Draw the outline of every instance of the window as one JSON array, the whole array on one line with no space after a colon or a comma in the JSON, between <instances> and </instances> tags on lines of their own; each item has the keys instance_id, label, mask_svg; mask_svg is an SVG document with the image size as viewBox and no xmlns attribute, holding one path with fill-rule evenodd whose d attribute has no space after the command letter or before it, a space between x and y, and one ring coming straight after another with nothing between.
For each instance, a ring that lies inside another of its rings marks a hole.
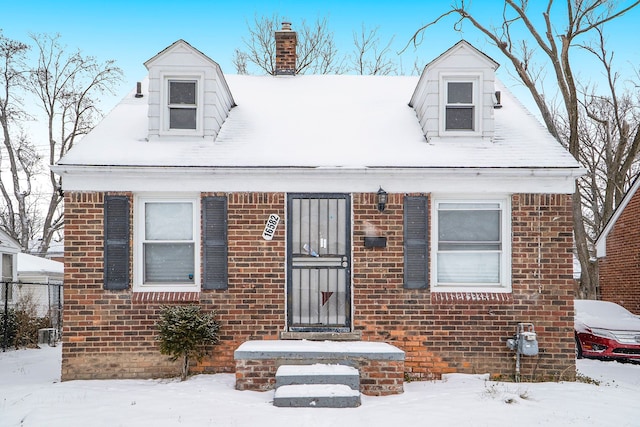
<instances>
[{"instance_id":1,"label":"window","mask_svg":"<svg viewBox=\"0 0 640 427\"><path fill-rule=\"evenodd\" d=\"M200 290L200 285L207 290L223 290L228 288L227 255L227 196L192 196L159 195L140 195L134 198L133 245L133 291L138 292L162 292L167 291L192 292ZM105 289L114 290L128 289L130 285L129 277L130 265L129 247L130 243L130 218L129 197L107 194L105 201L104 231L105 237Z\"/></svg>"},{"instance_id":2,"label":"window","mask_svg":"<svg viewBox=\"0 0 640 427\"><path fill-rule=\"evenodd\" d=\"M445 130L450 131L475 131L475 115L473 82L463 81L448 81L446 87Z\"/></svg>"},{"instance_id":3,"label":"window","mask_svg":"<svg viewBox=\"0 0 640 427\"><path fill-rule=\"evenodd\" d=\"M510 285L510 223L510 208L507 200L434 200L435 213L433 250L436 255L434 277L436 286L446 290L451 288L472 290L472 288L481 288L485 290L489 287L507 289Z\"/></svg>"},{"instance_id":4,"label":"window","mask_svg":"<svg viewBox=\"0 0 640 427\"><path fill-rule=\"evenodd\" d=\"M441 136L460 136L465 137L482 135L483 127L483 107L482 100L483 74L471 72L461 74L453 73L441 74L439 78L439 130Z\"/></svg>"},{"instance_id":5,"label":"window","mask_svg":"<svg viewBox=\"0 0 640 427\"><path fill-rule=\"evenodd\" d=\"M136 220L136 261L137 273L136 284L145 290L163 290L169 285L179 285L180 289L189 288L199 289L199 263L200 215L198 199L168 198L144 198L140 197L137 204L138 208Z\"/></svg>"},{"instance_id":6,"label":"window","mask_svg":"<svg viewBox=\"0 0 640 427\"><path fill-rule=\"evenodd\" d=\"M191 80L168 80L168 87L169 129L186 130L197 130L197 81Z\"/></svg>"},{"instance_id":7,"label":"window","mask_svg":"<svg viewBox=\"0 0 640 427\"><path fill-rule=\"evenodd\" d=\"M5 295L7 301L12 301L13 295L13 261L14 255L10 254L2 253L2 273L0 291L0 300L5 300Z\"/></svg>"}]
</instances>

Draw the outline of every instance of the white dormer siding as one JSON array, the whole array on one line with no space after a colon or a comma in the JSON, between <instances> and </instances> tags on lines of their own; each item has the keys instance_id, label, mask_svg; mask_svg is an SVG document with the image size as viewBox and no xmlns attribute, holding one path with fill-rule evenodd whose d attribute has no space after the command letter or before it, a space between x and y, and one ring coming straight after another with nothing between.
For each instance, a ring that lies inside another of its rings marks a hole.
<instances>
[{"instance_id":1,"label":"white dormer siding","mask_svg":"<svg viewBox=\"0 0 640 427\"><path fill-rule=\"evenodd\" d=\"M146 62L145 65L149 71L148 118L149 128L148 139L195 138L215 140L221 127L235 103L219 65L183 40L179 40Z\"/></svg>"},{"instance_id":2,"label":"white dormer siding","mask_svg":"<svg viewBox=\"0 0 640 427\"><path fill-rule=\"evenodd\" d=\"M494 116L495 70L500 65L465 41L461 41L434 60L426 65L410 102L415 111L424 134L429 142L435 142L441 140L474 141L491 141L494 136Z\"/></svg>"}]
</instances>

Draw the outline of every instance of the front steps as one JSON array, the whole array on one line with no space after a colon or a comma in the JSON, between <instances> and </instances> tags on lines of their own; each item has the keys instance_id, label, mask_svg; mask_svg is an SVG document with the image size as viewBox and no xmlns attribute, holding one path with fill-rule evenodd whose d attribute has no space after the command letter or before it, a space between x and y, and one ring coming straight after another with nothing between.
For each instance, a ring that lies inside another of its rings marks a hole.
<instances>
[{"instance_id":1,"label":"front steps","mask_svg":"<svg viewBox=\"0 0 640 427\"><path fill-rule=\"evenodd\" d=\"M276 374L278 369L283 366L339 365L352 368L359 372L359 391L363 394L373 396L384 396L402 393L404 376L404 352L396 347L382 342L350 341L269 340L253 340L242 343L234 352L236 364L236 390L245 390L262 391L273 390L276 386ZM285 368L280 375L278 386L282 385L288 369L294 368ZM343 380L336 381L335 378L319 384L339 384ZM287 384L292 385L309 384L310 380L306 379L299 384Z\"/></svg>"},{"instance_id":2,"label":"front steps","mask_svg":"<svg viewBox=\"0 0 640 427\"><path fill-rule=\"evenodd\" d=\"M281 365L276 372L276 390L274 396L274 405L280 407L324 407L337 408L358 407L360 403L360 376L357 369L344 365L315 364L311 365Z\"/></svg>"}]
</instances>

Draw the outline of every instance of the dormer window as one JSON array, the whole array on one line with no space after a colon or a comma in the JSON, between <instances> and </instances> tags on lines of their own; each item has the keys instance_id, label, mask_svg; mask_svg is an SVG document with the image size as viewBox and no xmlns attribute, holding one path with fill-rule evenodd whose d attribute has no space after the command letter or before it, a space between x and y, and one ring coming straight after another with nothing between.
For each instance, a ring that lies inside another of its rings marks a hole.
<instances>
[{"instance_id":1,"label":"dormer window","mask_svg":"<svg viewBox=\"0 0 640 427\"><path fill-rule=\"evenodd\" d=\"M470 75L465 73L464 75L449 75L441 76L441 82L440 86L441 90L441 115L440 128L443 135L445 134L455 136L467 136L471 134L477 134L481 132L481 119L480 121L482 107L480 94L479 92L481 79L479 75Z\"/></svg>"},{"instance_id":2,"label":"dormer window","mask_svg":"<svg viewBox=\"0 0 640 427\"><path fill-rule=\"evenodd\" d=\"M197 130L197 81L193 80L168 80L168 89L169 129L186 130Z\"/></svg>"},{"instance_id":3,"label":"dormer window","mask_svg":"<svg viewBox=\"0 0 640 427\"><path fill-rule=\"evenodd\" d=\"M450 131L463 131L467 130L471 131L475 130L474 109L473 82L459 81L449 81L447 84L445 130Z\"/></svg>"}]
</instances>

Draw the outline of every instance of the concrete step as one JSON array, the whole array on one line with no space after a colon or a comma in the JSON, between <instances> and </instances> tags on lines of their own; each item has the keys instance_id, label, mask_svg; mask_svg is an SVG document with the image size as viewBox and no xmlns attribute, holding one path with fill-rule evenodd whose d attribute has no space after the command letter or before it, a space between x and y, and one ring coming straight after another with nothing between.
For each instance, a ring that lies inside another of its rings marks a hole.
<instances>
[{"instance_id":1,"label":"concrete step","mask_svg":"<svg viewBox=\"0 0 640 427\"><path fill-rule=\"evenodd\" d=\"M359 371L353 367L336 364L314 364L312 365L283 365L279 367L276 373L276 388L289 385L314 384L342 384L347 386L354 390L360 391L360 382Z\"/></svg>"},{"instance_id":2,"label":"concrete step","mask_svg":"<svg viewBox=\"0 0 640 427\"><path fill-rule=\"evenodd\" d=\"M356 407L360 406L360 392L349 387L343 384L302 384L300 385L285 385L277 388L274 395L274 405L278 407L310 407L341 408Z\"/></svg>"}]
</instances>

